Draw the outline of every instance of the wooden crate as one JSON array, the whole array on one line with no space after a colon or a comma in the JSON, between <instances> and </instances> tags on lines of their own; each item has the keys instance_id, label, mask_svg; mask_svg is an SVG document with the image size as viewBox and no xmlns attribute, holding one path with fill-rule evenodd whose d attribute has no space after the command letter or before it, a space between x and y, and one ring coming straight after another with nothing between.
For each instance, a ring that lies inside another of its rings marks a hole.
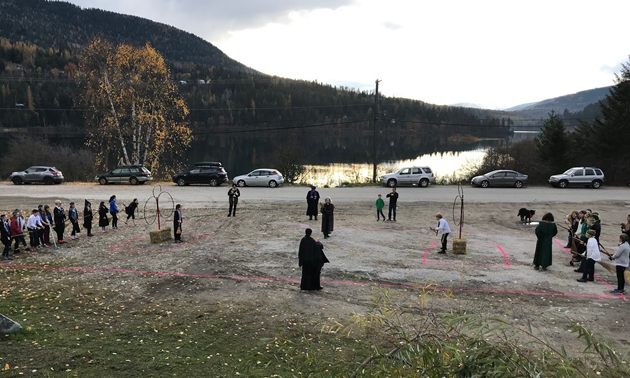
<instances>
[{"instance_id":1,"label":"wooden crate","mask_svg":"<svg viewBox=\"0 0 630 378\"><path fill-rule=\"evenodd\" d=\"M467 242L465 238L456 238L453 240L452 249L454 254L461 255L466 254L467 252L466 248Z\"/></svg>"}]
</instances>

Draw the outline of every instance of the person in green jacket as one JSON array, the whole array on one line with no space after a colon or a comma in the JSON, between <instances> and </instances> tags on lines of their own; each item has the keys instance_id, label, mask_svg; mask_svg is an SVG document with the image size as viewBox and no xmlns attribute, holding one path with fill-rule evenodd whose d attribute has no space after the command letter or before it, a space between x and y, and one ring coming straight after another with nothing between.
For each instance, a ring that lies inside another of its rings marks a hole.
<instances>
[{"instance_id":1,"label":"person in green jacket","mask_svg":"<svg viewBox=\"0 0 630 378\"><path fill-rule=\"evenodd\" d=\"M382 198L381 194L378 194L378 198L376 201L377 217L377 221L379 221L381 216L383 217L383 221L385 221L385 216L383 212L384 205L384 201Z\"/></svg>"},{"instance_id":2,"label":"person in green jacket","mask_svg":"<svg viewBox=\"0 0 630 378\"><path fill-rule=\"evenodd\" d=\"M533 264L537 271L541 265L543 270L546 270L548 266L552 266L552 246L553 238L557 233L557 227L554 221L554 216L550 213L546 213L542 218L542 220L536 228L535 232L537 239L536 247Z\"/></svg>"}]
</instances>

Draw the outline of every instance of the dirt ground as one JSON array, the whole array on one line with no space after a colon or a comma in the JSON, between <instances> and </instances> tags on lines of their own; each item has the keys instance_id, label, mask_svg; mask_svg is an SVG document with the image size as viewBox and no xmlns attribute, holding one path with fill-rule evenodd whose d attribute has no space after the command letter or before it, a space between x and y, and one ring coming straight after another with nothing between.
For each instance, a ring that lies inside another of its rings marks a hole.
<instances>
[{"instance_id":1,"label":"dirt ground","mask_svg":"<svg viewBox=\"0 0 630 378\"><path fill-rule=\"evenodd\" d=\"M617 279L599 266L597 282L583 284L575 281L579 277L568 264L569 256L563 247L568 234L560 228L554 248L553 265L546 271L535 271L531 266L535 245L534 226L521 224L516 214L520 206L536 208L536 221L548 210L561 222L569 211L589 207L602 216L602 244L610 250L615 249L620 224L630 211L620 200L585 203L467 203L463 233L469 246L467 255L453 255L450 250L457 228L452 218L452 202L409 202L399 205L397 222L376 222L373 205L337 202L334 231L330 239L324 240L317 221L309 221L302 201L242 200L236 217L227 218L227 210L216 206L184 209L183 243L151 244L147 236L152 227L137 219L138 226L126 226L121 219L119 230L103 233L95 226L95 237L87 238L83 230L80 239L63 245L59 250L48 248L25 254L0 266L40 271L37 277L43 285L52 279L76 282L76 286L96 286L119 292L125 301L177 301L183 306L204 308L216 305L255 308L267 317L288 313L306 322L343 321L354 313L364 313L370 309L375 285L383 285L393 290L419 290L418 286L431 285L438 293L450 292L451 298L436 295L429 305L435 312L476 313L504 316L524 324L529 320L555 342L570 345L576 339L566 328L574 323L590 324L595 332L627 347L630 343L627 337L630 318L630 304L626 298L609 294ZM312 294L299 291L300 270L297 265L297 248L306 227L313 228L324 244L330 263L324 267L322 275L324 290ZM433 215L442 212L453 228L447 255L437 255L439 238L427 228L437 224ZM0 197L0 209L33 208L36 203L53 203L54 198Z\"/></svg>"}]
</instances>

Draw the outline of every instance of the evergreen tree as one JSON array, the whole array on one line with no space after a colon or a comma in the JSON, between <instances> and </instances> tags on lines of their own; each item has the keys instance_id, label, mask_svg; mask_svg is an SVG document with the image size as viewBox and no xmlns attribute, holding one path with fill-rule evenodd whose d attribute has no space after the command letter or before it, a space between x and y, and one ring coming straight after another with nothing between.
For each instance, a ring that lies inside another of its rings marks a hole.
<instances>
[{"instance_id":1,"label":"evergreen tree","mask_svg":"<svg viewBox=\"0 0 630 378\"><path fill-rule=\"evenodd\" d=\"M539 136L535 139L536 145L537 153L541 161L546 162L549 168L551 168L555 171L560 172L566 170L570 151L571 144L569 136L565 128L563 119L553 111L549 113L549 118L544 123Z\"/></svg>"},{"instance_id":2,"label":"evergreen tree","mask_svg":"<svg viewBox=\"0 0 630 378\"><path fill-rule=\"evenodd\" d=\"M600 107L603 118L598 118L587 127L581 127L579 131L586 132L592 149L590 154L605 172L609 182L626 184L630 173L627 163L630 158L630 62L622 65L621 73L616 75L615 81L616 85L612 88L604 101L600 101Z\"/></svg>"}]
</instances>

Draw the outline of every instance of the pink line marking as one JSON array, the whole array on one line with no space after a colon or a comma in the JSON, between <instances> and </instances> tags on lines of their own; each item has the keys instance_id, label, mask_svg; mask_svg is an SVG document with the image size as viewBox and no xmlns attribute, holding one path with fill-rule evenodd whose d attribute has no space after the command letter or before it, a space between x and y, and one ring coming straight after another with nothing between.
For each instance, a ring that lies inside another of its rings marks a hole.
<instances>
[{"instance_id":1,"label":"pink line marking","mask_svg":"<svg viewBox=\"0 0 630 378\"><path fill-rule=\"evenodd\" d=\"M146 250L128 249L121 249L121 247L138 240L143 239L148 237L148 235L144 235L133 238L128 240L113 247L109 248L109 251L116 252L142 253L168 253L191 244L197 243L210 237L212 235L206 234L201 235L195 234L182 234L185 236L198 236L198 238L172 247L166 250L158 250L150 251Z\"/></svg>"},{"instance_id":2,"label":"pink line marking","mask_svg":"<svg viewBox=\"0 0 630 378\"><path fill-rule=\"evenodd\" d=\"M173 272L160 272L140 271L117 268L101 268L67 267L34 266L14 264L0 264L0 268L26 269L93 273L96 272L114 272L150 276L168 276L192 278L227 279L241 281L282 282L296 283L301 281L299 279L266 277L233 276L218 274L211 274L207 275L199 274L189 274ZM436 287L416 285L390 283L377 283L346 281L322 281L322 283L330 284L360 286L374 286L413 289L423 289L432 291L470 293L505 294L539 296L592 298L605 299L609 298L616 299L622 298L623 296L613 295L579 294L544 292L536 292L509 290L458 289Z\"/></svg>"},{"instance_id":3,"label":"pink line marking","mask_svg":"<svg viewBox=\"0 0 630 378\"><path fill-rule=\"evenodd\" d=\"M422 264L426 264L427 262L426 258L428 251L434 247L437 243L438 242L433 242L430 247L424 250L423 258L422 263Z\"/></svg>"},{"instance_id":4,"label":"pink line marking","mask_svg":"<svg viewBox=\"0 0 630 378\"><path fill-rule=\"evenodd\" d=\"M433 265L445 265L468 266L473 266L496 267L512 267L509 262L507 255L503 249L499 245L485 244L472 243L468 245L488 245L498 249L501 253L504 259L505 263L503 264L477 264L475 263L465 264L462 262L451 262L431 261L427 261L426 257L429 250L430 250L436 246L437 242L433 242L433 244L426 250L424 252L422 264Z\"/></svg>"},{"instance_id":5,"label":"pink line marking","mask_svg":"<svg viewBox=\"0 0 630 378\"><path fill-rule=\"evenodd\" d=\"M615 287L612 285L607 281L601 278L596 274L594 274L594 277L601 282L607 286L614 289ZM562 243L560 243L557 239L553 238L554 243L561 247L563 250L569 254L571 254L571 251L565 247ZM618 296L624 299L626 299L626 295L622 294Z\"/></svg>"}]
</instances>

